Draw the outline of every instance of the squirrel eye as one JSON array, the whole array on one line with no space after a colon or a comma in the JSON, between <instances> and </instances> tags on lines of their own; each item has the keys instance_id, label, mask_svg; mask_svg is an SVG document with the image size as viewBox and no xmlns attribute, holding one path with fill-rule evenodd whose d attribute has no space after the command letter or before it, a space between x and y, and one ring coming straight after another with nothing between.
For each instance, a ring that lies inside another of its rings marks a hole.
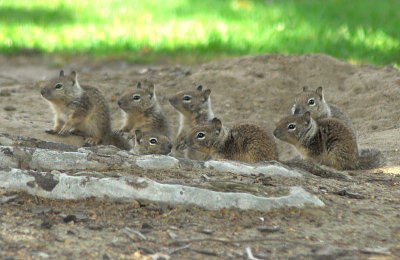
<instances>
[{"instance_id":1,"label":"squirrel eye","mask_svg":"<svg viewBox=\"0 0 400 260\"><path fill-rule=\"evenodd\" d=\"M205 134L203 132L199 132L198 134L197 132L197 138L200 139L204 139L205 138Z\"/></svg>"},{"instance_id":2,"label":"squirrel eye","mask_svg":"<svg viewBox=\"0 0 400 260\"><path fill-rule=\"evenodd\" d=\"M157 138L151 138L149 142L150 142L151 145L154 145L158 143Z\"/></svg>"},{"instance_id":3,"label":"squirrel eye","mask_svg":"<svg viewBox=\"0 0 400 260\"><path fill-rule=\"evenodd\" d=\"M315 101L314 98L312 98L308 100L308 104L312 106L315 105Z\"/></svg>"},{"instance_id":4,"label":"squirrel eye","mask_svg":"<svg viewBox=\"0 0 400 260\"><path fill-rule=\"evenodd\" d=\"M57 83L54 87L56 89L60 89L64 86L60 83Z\"/></svg>"},{"instance_id":5,"label":"squirrel eye","mask_svg":"<svg viewBox=\"0 0 400 260\"><path fill-rule=\"evenodd\" d=\"M141 96L140 98L140 95L134 95L133 94L132 99L137 101L140 100Z\"/></svg>"},{"instance_id":6,"label":"squirrel eye","mask_svg":"<svg viewBox=\"0 0 400 260\"><path fill-rule=\"evenodd\" d=\"M191 96L187 95L186 94L183 98L184 101L189 101L193 98Z\"/></svg>"},{"instance_id":7,"label":"squirrel eye","mask_svg":"<svg viewBox=\"0 0 400 260\"><path fill-rule=\"evenodd\" d=\"M292 123L291 123L286 127L290 130L294 130L296 127L296 125Z\"/></svg>"}]
</instances>

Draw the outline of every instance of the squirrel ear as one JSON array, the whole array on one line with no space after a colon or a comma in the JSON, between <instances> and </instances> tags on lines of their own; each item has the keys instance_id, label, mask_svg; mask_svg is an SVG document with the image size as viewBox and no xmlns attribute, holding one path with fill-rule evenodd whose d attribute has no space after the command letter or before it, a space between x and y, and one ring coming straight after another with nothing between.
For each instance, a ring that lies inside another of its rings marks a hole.
<instances>
[{"instance_id":1,"label":"squirrel ear","mask_svg":"<svg viewBox=\"0 0 400 260\"><path fill-rule=\"evenodd\" d=\"M203 91L203 96L205 100L203 101L206 101L209 97L211 93L211 90L209 89L207 89Z\"/></svg>"},{"instance_id":2,"label":"squirrel ear","mask_svg":"<svg viewBox=\"0 0 400 260\"><path fill-rule=\"evenodd\" d=\"M138 89L141 89L141 81L139 81L136 86Z\"/></svg>"},{"instance_id":3,"label":"squirrel ear","mask_svg":"<svg viewBox=\"0 0 400 260\"><path fill-rule=\"evenodd\" d=\"M150 82L148 86L149 90L152 94L153 96L155 91L155 87L154 83Z\"/></svg>"},{"instance_id":4,"label":"squirrel ear","mask_svg":"<svg viewBox=\"0 0 400 260\"><path fill-rule=\"evenodd\" d=\"M202 85L199 85L197 88L198 91L202 91Z\"/></svg>"},{"instance_id":5,"label":"squirrel ear","mask_svg":"<svg viewBox=\"0 0 400 260\"><path fill-rule=\"evenodd\" d=\"M143 136L143 134L141 130L137 129L136 131L135 129L135 136L136 140L140 145L140 142Z\"/></svg>"},{"instance_id":6,"label":"squirrel ear","mask_svg":"<svg viewBox=\"0 0 400 260\"><path fill-rule=\"evenodd\" d=\"M308 89L308 87L307 86L303 86L303 92L307 91Z\"/></svg>"},{"instance_id":7,"label":"squirrel ear","mask_svg":"<svg viewBox=\"0 0 400 260\"><path fill-rule=\"evenodd\" d=\"M70 77L74 85L77 81L77 77L78 75L76 71L74 69L72 72L71 70Z\"/></svg>"},{"instance_id":8,"label":"squirrel ear","mask_svg":"<svg viewBox=\"0 0 400 260\"><path fill-rule=\"evenodd\" d=\"M60 70L59 75L59 77L64 77L64 70Z\"/></svg>"},{"instance_id":9,"label":"squirrel ear","mask_svg":"<svg viewBox=\"0 0 400 260\"><path fill-rule=\"evenodd\" d=\"M220 132L222 128L222 124L221 120L215 117L214 119L213 117L212 123L215 129L218 133Z\"/></svg>"},{"instance_id":10,"label":"squirrel ear","mask_svg":"<svg viewBox=\"0 0 400 260\"><path fill-rule=\"evenodd\" d=\"M77 73L74 69L73 72L72 70L70 76L74 78L75 80L77 77Z\"/></svg>"},{"instance_id":11,"label":"squirrel ear","mask_svg":"<svg viewBox=\"0 0 400 260\"><path fill-rule=\"evenodd\" d=\"M305 122L307 123L305 124L309 124L311 120L311 115L310 111L308 111L304 113L302 117L304 121Z\"/></svg>"},{"instance_id":12,"label":"squirrel ear","mask_svg":"<svg viewBox=\"0 0 400 260\"><path fill-rule=\"evenodd\" d=\"M320 86L316 89L316 93L322 98L320 99L324 99L323 93L323 89L322 86Z\"/></svg>"}]
</instances>

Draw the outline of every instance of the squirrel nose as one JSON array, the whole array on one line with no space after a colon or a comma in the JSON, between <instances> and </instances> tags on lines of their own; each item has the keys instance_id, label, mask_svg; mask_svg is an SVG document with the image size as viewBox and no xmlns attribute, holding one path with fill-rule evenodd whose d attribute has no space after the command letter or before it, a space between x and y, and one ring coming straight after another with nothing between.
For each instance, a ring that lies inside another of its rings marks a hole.
<instances>
[{"instance_id":1,"label":"squirrel nose","mask_svg":"<svg viewBox=\"0 0 400 260\"><path fill-rule=\"evenodd\" d=\"M44 96L42 95L46 94L47 90L46 92L46 89L41 89L41 95Z\"/></svg>"},{"instance_id":2,"label":"squirrel nose","mask_svg":"<svg viewBox=\"0 0 400 260\"><path fill-rule=\"evenodd\" d=\"M168 144L168 149L171 150L172 148L172 144Z\"/></svg>"},{"instance_id":3,"label":"squirrel nose","mask_svg":"<svg viewBox=\"0 0 400 260\"><path fill-rule=\"evenodd\" d=\"M294 111L294 114L299 114L300 113L300 109L298 108L297 107Z\"/></svg>"},{"instance_id":4,"label":"squirrel nose","mask_svg":"<svg viewBox=\"0 0 400 260\"><path fill-rule=\"evenodd\" d=\"M277 134L278 132L276 128L273 132L273 134L276 138L277 136Z\"/></svg>"},{"instance_id":5,"label":"squirrel nose","mask_svg":"<svg viewBox=\"0 0 400 260\"><path fill-rule=\"evenodd\" d=\"M120 107L122 103L119 99L117 102Z\"/></svg>"}]
</instances>

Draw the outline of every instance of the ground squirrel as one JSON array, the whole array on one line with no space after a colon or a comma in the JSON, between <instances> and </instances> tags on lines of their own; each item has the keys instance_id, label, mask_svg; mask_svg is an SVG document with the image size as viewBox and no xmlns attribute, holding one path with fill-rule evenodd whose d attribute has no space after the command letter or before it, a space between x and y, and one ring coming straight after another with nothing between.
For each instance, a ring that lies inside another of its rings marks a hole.
<instances>
[{"instance_id":1,"label":"ground squirrel","mask_svg":"<svg viewBox=\"0 0 400 260\"><path fill-rule=\"evenodd\" d=\"M308 111L301 115L292 115L285 118L280 121L273 133L279 139L295 146L305 159L340 170L345 170L368 169L380 166L382 154L380 152L366 149L359 155L356 141L354 133L341 121L335 118L325 118L313 119L310 112Z\"/></svg>"},{"instance_id":2,"label":"ground squirrel","mask_svg":"<svg viewBox=\"0 0 400 260\"><path fill-rule=\"evenodd\" d=\"M76 131L85 137L85 145L112 144L120 148L129 150L128 142L113 134L111 130L109 107L102 93L96 88L85 86L81 86L78 81L78 75L76 71L72 71L70 75L65 76L63 70L61 70L58 78L53 80L44 81L41 85L45 86L41 89L41 95L48 101L54 112L55 116L55 123L53 129L45 131L49 134L57 134L61 136L69 135L72 131Z\"/></svg>"},{"instance_id":3,"label":"ground squirrel","mask_svg":"<svg viewBox=\"0 0 400 260\"><path fill-rule=\"evenodd\" d=\"M132 151L136 154L144 155L153 154L161 154L166 155L170 153L172 148L172 145L168 136L162 134L149 132L143 132L140 130L135 130L135 145Z\"/></svg>"},{"instance_id":4,"label":"ground squirrel","mask_svg":"<svg viewBox=\"0 0 400 260\"><path fill-rule=\"evenodd\" d=\"M249 123L242 123L237 125L230 129L222 125L222 121L215 117L210 124L197 126L193 128L187 137L186 143L190 147L212 155L215 158L242 161L252 163L263 161L278 160L276 145L273 136L257 125Z\"/></svg>"},{"instance_id":5,"label":"ground squirrel","mask_svg":"<svg viewBox=\"0 0 400 260\"><path fill-rule=\"evenodd\" d=\"M189 131L194 127L198 125L210 123L214 117L211 105L210 89L203 90L203 88L200 84L195 90L181 91L169 98L170 104L179 112L180 118L180 124L176 139L176 152L179 156L182 150L186 149L184 138ZM209 159L208 155L188 148L185 152L185 156L186 158L202 160Z\"/></svg>"},{"instance_id":6,"label":"ground squirrel","mask_svg":"<svg viewBox=\"0 0 400 260\"><path fill-rule=\"evenodd\" d=\"M122 95L122 97L117 102L119 106L125 114L125 121L124 123L118 132L121 133L139 129L144 132L151 132L163 134L169 136L169 124L167 118L162 109L156 97L154 83L147 81L142 82L138 82L136 86Z\"/></svg>"},{"instance_id":7,"label":"ground squirrel","mask_svg":"<svg viewBox=\"0 0 400 260\"><path fill-rule=\"evenodd\" d=\"M330 105L325 101L322 86L319 86L315 91L306 89L308 88L303 86L303 91L295 96L295 102L292 107L292 114L303 114L307 111L310 111L313 118L336 118L342 121L345 125L349 127L352 132L356 135L356 131L353 123L351 119L338 108L336 106Z\"/></svg>"}]
</instances>

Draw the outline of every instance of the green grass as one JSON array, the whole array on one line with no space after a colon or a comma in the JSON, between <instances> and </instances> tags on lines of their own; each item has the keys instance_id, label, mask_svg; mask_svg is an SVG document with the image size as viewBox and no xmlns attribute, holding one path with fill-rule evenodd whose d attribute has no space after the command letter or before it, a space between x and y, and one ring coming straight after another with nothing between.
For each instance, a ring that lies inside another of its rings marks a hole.
<instances>
[{"instance_id":1,"label":"green grass","mask_svg":"<svg viewBox=\"0 0 400 260\"><path fill-rule=\"evenodd\" d=\"M226 56L266 53L326 53L342 59L359 63L392 64L400 66L400 0L264 0L140 0L101 0L93 1L71 0L2 0L0 4L0 53L13 54L25 49L34 49L46 53L58 53L70 55L87 54L104 57L123 57L135 62L154 62L162 60L174 60L179 62L205 60Z\"/></svg>"}]
</instances>

